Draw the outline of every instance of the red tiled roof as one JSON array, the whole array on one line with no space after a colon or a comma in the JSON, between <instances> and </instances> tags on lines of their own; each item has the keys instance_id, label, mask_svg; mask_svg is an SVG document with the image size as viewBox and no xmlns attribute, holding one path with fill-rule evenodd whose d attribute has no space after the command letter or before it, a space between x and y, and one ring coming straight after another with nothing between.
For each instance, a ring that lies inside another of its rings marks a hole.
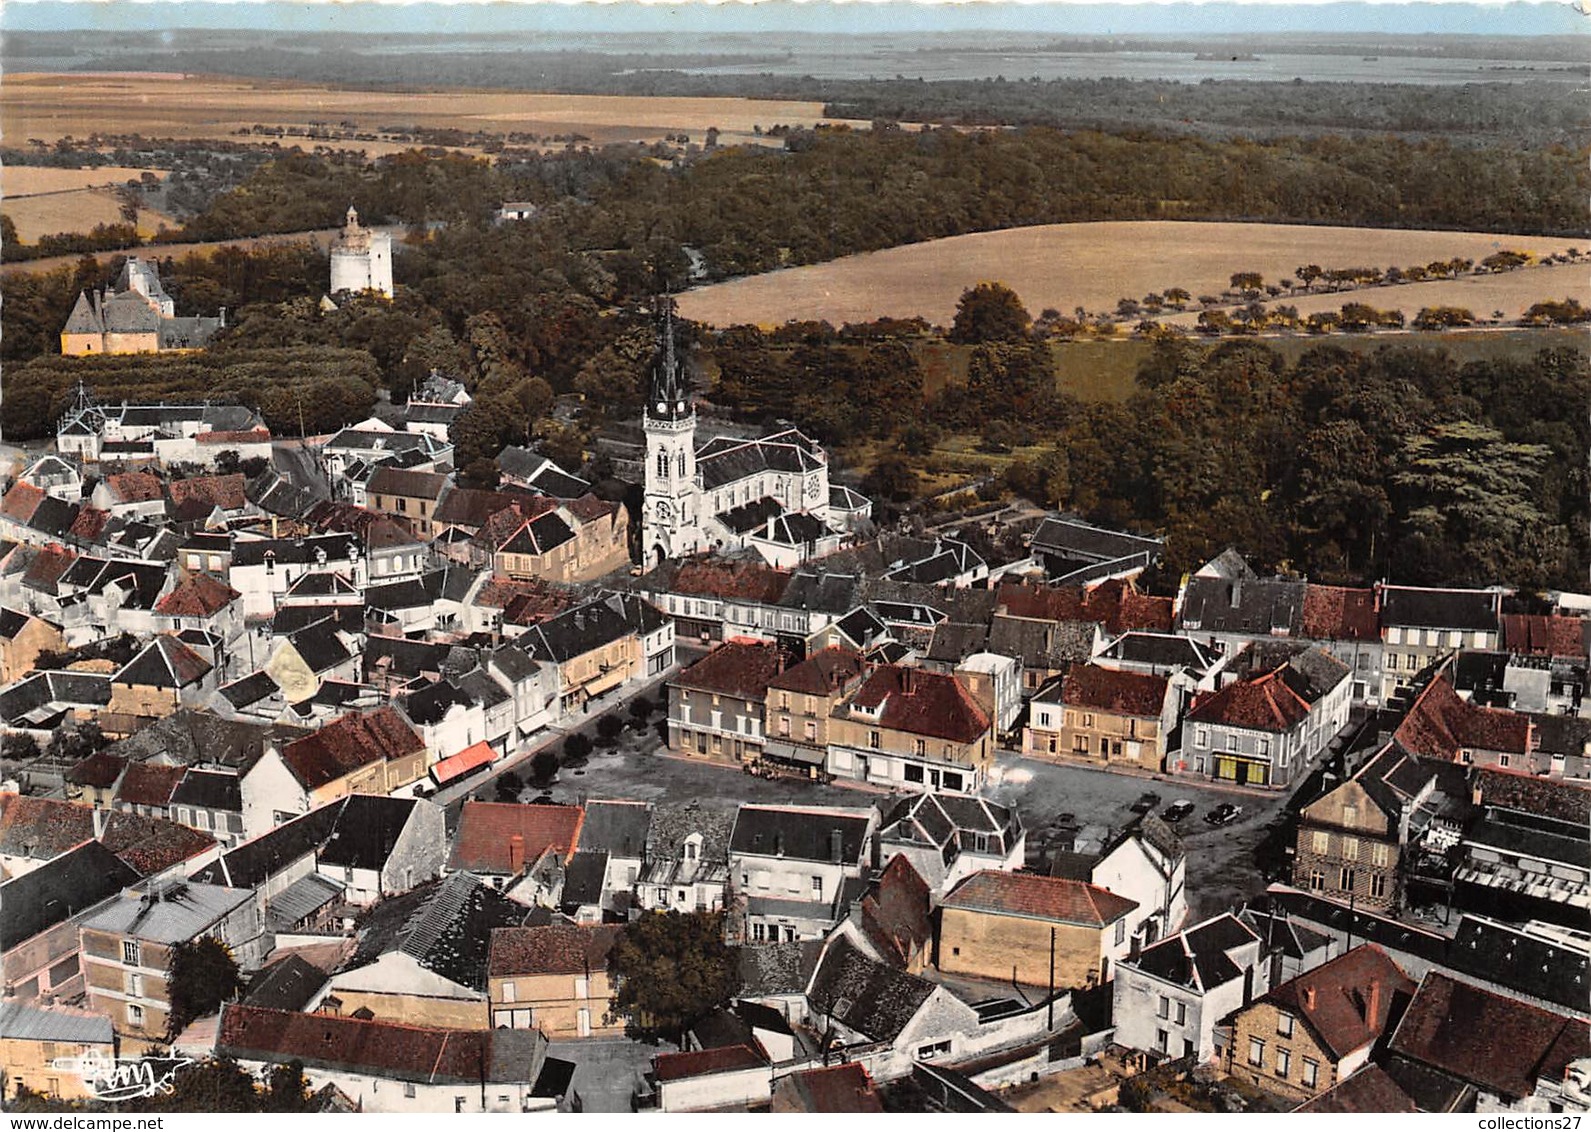
<instances>
[{"instance_id":1,"label":"red tiled roof","mask_svg":"<svg viewBox=\"0 0 1591 1132\"><path fill-rule=\"evenodd\" d=\"M7 794L0 794L0 854L42 859L53 858L93 838L94 821L92 808L63 801Z\"/></svg>"},{"instance_id":2,"label":"red tiled roof","mask_svg":"<svg viewBox=\"0 0 1591 1132\"><path fill-rule=\"evenodd\" d=\"M127 472L110 475L105 481L110 491L117 501L125 503L148 502L164 498L163 485L157 477L149 473L141 472Z\"/></svg>"},{"instance_id":3,"label":"red tiled roof","mask_svg":"<svg viewBox=\"0 0 1591 1132\"><path fill-rule=\"evenodd\" d=\"M242 595L227 584L208 574L199 573L190 575L156 603L155 612L174 617L209 617L219 612Z\"/></svg>"},{"instance_id":4,"label":"red tiled roof","mask_svg":"<svg viewBox=\"0 0 1591 1132\"><path fill-rule=\"evenodd\" d=\"M1591 827L1591 787L1572 782L1546 779L1521 771L1484 768L1479 771L1478 784L1482 803Z\"/></svg>"},{"instance_id":5,"label":"red tiled roof","mask_svg":"<svg viewBox=\"0 0 1591 1132\"><path fill-rule=\"evenodd\" d=\"M444 1029L238 1005L226 1005L218 1027L217 1050L225 1055L272 1062L332 1063L361 1073L425 1082L472 1084L480 1082L493 1062L491 1051L492 1031Z\"/></svg>"},{"instance_id":6,"label":"red tiled roof","mask_svg":"<svg viewBox=\"0 0 1591 1132\"><path fill-rule=\"evenodd\" d=\"M750 1045L740 1044L701 1051L658 1054L654 1060L654 1075L659 1082L667 1082L717 1073L762 1067L768 1064L767 1058Z\"/></svg>"},{"instance_id":7,"label":"red tiled roof","mask_svg":"<svg viewBox=\"0 0 1591 1132\"><path fill-rule=\"evenodd\" d=\"M315 789L380 759L393 760L424 749L424 740L394 708L387 706L366 714L354 712L341 717L314 733L289 743L282 751L282 758L297 779L308 789Z\"/></svg>"},{"instance_id":8,"label":"red tiled roof","mask_svg":"<svg viewBox=\"0 0 1591 1132\"><path fill-rule=\"evenodd\" d=\"M524 492L507 492L455 487L443 496L432 518L439 525L455 525L477 529L483 526L491 516L528 499L544 498Z\"/></svg>"},{"instance_id":9,"label":"red tiled roof","mask_svg":"<svg viewBox=\"0 0 1591 1132\"><path fill-rule=\"evenodd\" d=\"M503 609L507 621L510 608L523 620L513 620L514 624L533 624L557 615L570 607L574 600L573 590L539 579L516 579L495 575L482 585L475 602L480 607Z\"/></svg>"},{"instance_id":10,"label":"red tiled roof","mask_svg":"<svg viewBox=\"0 0 1591 1132\"><path fill-rule=\"evenodd\" d=\"M108 816L100 841L125 863L143 876L154 875L201 854L216 845L216 839L209 834L166 819L115 811Z\"/></svg>"},{"instance_id":11,"label":"red tiled roof","mask_svg":"<svg viewBox=\"0 0 1591 1132\"><path fill-rule=\"evenodd\" d=\"M1100 711L1139 717L1159 717L1164 707L1168 683L1165 678L1148 674L1114 670L1092 665L1072 665L1065 676L1061 691L1062 704L1090 708Z\"/></svg>"},{"instance_id":12,"label":"red tiled roof","mask_svg":"<svg viewBox=\"0 0 1591 1132\"><path fill-rule=\"evenodd\" d=\"M1049 920L1102 928L1120 919L1139 906L1137 902L1084 882L1061 878L986 870L965 878L942 902L944 907Z\"/></svg>"},{"instance_id":13,"label":"red tiled roof","mask_svg":"<svg viewBox=\"0 0 1591 1132\"><path fill-rule=\"evenodd\" d=\"M1356 589L1308 584L1305 590L1300 631L1304 637L1317 640L1341 640L1370 641L1379 640L1380 633L1374 591L1366 589Z\"/></svg>"},{"instance_id":14,"label":"red tiled roof","mask_svg":"<svg viewBox=\"0 0 1591 1132\"><path fill-rule=\"evenodd\" d=\"M792 1074L779 1082L780 1093L794 1094L787 1099L795 1102L799 1111L814 1113L882 1113L884 1109L867 1069L859 1061L844 1064L806 1070Z\"/></svg>"},{"instance_id":15,"label":"red tiled roof","mask_svg":"<svg viewBox=\"0 0 1591 1132\"><path fill-rule=\"evenodd\" d=\"M1457 761L1463 749L1525 754L1529 747L1530 722L1527 716L1509 710L1480 707L1460 698L1445 675L1437 675L1420 694L1394 733L1395 740L1413 755Z\"/></svg>"},{"instance_id":16,"label":"red tiled roof","mask_svg":"<svg viewBox=\"0 0 1591 1132\"><path fill-rule=\"evenodd\" d=\"M871 709L882 703L882 710L877 718L880 727L962 743L975 742L990 731L990 718L954 675L892 665L876 668L850 700L853 705Z\"/></svg>"},{"instance_id":17,"label":"red tiled roof","mask_svg":"<svg viewBox=\"0 0 1591 1132\"><path fill-rule=\"evenodd\" d=\"M1304 1113L1363 1114L1410 1113L1420 1111L1412 1098L1380 1067L1372 1063L1353 1074L1332 1088L1293 1110Z\"/></svg>"},{"instance_id":18,"label":"red tiled roof","mask_svg":"<svg viewBox=\"0 0 1591 1132\"><path fill-rule=\"evenodd\" d=\"M765 696L770 683L781 671L783 658L782 651L776 643L740 638L727 641L678 674L671 682L676 687L705 691L761 702Z\"/></svg>"},{"instance_id":19,"label":"red tiled roof","mask_svg":"<svg viewBox=\"0 0 1591 1132\"><path fill-rule=\"evenodd\" d=\"M929 887L905 856L898 854L892 858L861 902L861 924L863 932L878 950L884 961L898 968L907 968L914 956L928 949L932 939L932 925L930 917L931 895Z\"/></svg>"},{"instance_id":20,"label":"red tiled roof","mask_svg":"<svg viewBox=\"0 0 1591 1132\"><path fill-rule=\"evenodd\" d=\"M1023 583L1002 583L997 593L997 609L1002 607L1008 616L1025 619L1061 622L1092 622L1104 625L1113 635L1134 630L1170 632L1173 624L1173 600L1141 594L1129 579L1111 579L1090 588L1079 586L1050 587Z\"/></svg>"},{"instance_id":21,"label":"red tiled roof","mask_svg":"<svg viewBox=\"0 0 1591 1132\"><path fill-rule=\"evenodd\" d=\"M1412 995L1416 984L1375 944L1365 944L1272 990L1261 999L1299 1016L1319 1040L1324 1051L1339 1059L1375 1041L1385 1030L1395 995Z\"/></svg>"},{"instance_id":22,"label":"red tiled roof","mask_svg":"<svg viewBox=\"0 0 1591 1132\"><path fill-rule=\"evenodd\" d=\"M250 443L265 442L271 440L271 434L268 428L260 427L249 430L230 430L203 432L196 434L195 439L196 443L205 444L238 443Z\"/></svg>"},{"instance_id":23,"label":"red tiled roof","mask_svg":"<svg viewBox=\"0 0 1591 1132\"><path fill-rule=\"evenodd\" d=\"M66 772L66 781L79 785L103 788L113 786L127 765L127 759L100 751L80 761Z\"/></svg>"},{"instance_id":24,"label":"red tiled roof","mask_svg":"<svg viewBox=\"0 0 1591 1132\"><path fill-rule=\"evenodd\" d=\"M581 925L552 924L543 926L492 929L488 975L507 977L523 975L584 974L606 970L609 953L625 928L619 924Z\"/></svg>"},{"instance_id":25,"label":"red tiled roof","mask_svg":"<svg viewBox=\"0 0 1591 1132\"><path fill-rule=\"evenodd\" d=\"M682 561L667 589L672 593L751 601L763 604L776 604L783 595L792 577L789 572L776 569L760 562L730 561L705 556Z\"/></svg>"},{"instance_id":26,"label":"red tiled roof","mask_svg":"<svg viewBox=\"0 0 1591 1132\"><path fill-rule=\"evenodd\" d=\"M1534 1094L1538 1078L1559 1082L1569 1062L1591 1056L1591 1024L1507 997L1433 971L1426 975L1393 1036L1390 1049L1514 1101Z\"/></svg>"},{"instance_id":27,"label":"red tiled roof","mask_svg":"<svg viewBox=\"0 0 1591 1132\"><path fill-rule=\"evenodd\" d=\"M863 673L864 663L860 653L846 646L834 645L825 648L774 677L768 684L771 688L813 695L828 696Z\"/></svg>"},{"instance_id":28,"label":"red tiled roof","mask_svg":"<svg viewBox=\"0 0 1591 1132\"><path fill-rule=\"evenodd\" d=\"M1502 617L1502 647L1511 653L1555 657L1584 657L1588 656L1587 620L1579 617L1507 614Z\"/></svg>"},{"instance_id":29,"label":"red tiled roof","mask_svg":"<svg viewBox=\"0 0 1591 1132\"><path fill-rule=\"evenodd\" d=\"M578 498L565 502L565 509L582 522L591 522L608 516L616 512L620 505L602 500L593 494L588 493Z\"/></svg>"},{"instance_id":30,"label":"red tiled roof","mask_svg":"<svg viewBox=\"0 0 1591 1132\"><path fill-rule=\"evenodd\" d=\"M1287 685L1278 669L1254 678L1235 681L1216 692L1198 696L1187 717L1197 722L1224 724L1229 726L1277 732L1288 731L1307 718L1310 709L1308 703Z\"/></svg>"},{"instance_id":31,"label":"red tiled roof","mask_svg":"<svg viewBox=\"0 0 1591 1132\"><path fill-rule=\"evenodd\" d=\"M25 585L36 588L52 589L75 561L78 556L74 551L56 544L52 544L38 551L24 573L23 580Z\"/></svg>"},{"instance_id":32,"label":"red tiled roof","mask_svg":"<svg viewBox=\"0 0 1591 1132\"><path fill-rule=\"evenodd\" d=\"M28 483L18 480L0 501L0 514L19 523L25 523L30 520L47 493L43 490Z\"/></svg>"},{"instance_id":33,"label":"red tiled roof","mask_svg":"<svg viewBox=\"0 0 1591 1132\"><path fill-rule=\"evenodd\" d=\"M99 538L111 517L110 512L90 506L83 505L68 531L72 536L85 542L94 542Z\"/></svg>"},{"instance_id":34,"label":"red tiled roof","mask_svg":"<svg viewBox=\"0 0 1591 1132\"><path fill-rule=\"evenodd\" d=\"M171 481L169 489L172 500L178 507L195 500L226 510L240 510L247 505L245 490L245 477L240 473L226 475L196 477Z\"/></svg>"},{"instance_id":35,"label":"red tiled roof","mask_svg":"<svg viewBox=\"0 0 1591 1132\"><path fill-rule=\"evenodd\" d=\"M183 766L167 766L148 763L134 763L128 767L115 794L115 801L126 804L165 807L187 771Z\"/></svg>"},{"instance_id":36,"label":"red tiled roof","mask_svg":"<svg viewBox=\"0 0 1591 1132\"><path fill-rule=\"evenodd\" d=\"M508 803L468 802L463 805L449 868L493 875L514 875L519 871L511 866L511 839L516 836L523 838L522 869L532 864L549 850L564 854L573 853L584 817L584 808L574 806L528 805Z\"/></svg>"}]
</instances>

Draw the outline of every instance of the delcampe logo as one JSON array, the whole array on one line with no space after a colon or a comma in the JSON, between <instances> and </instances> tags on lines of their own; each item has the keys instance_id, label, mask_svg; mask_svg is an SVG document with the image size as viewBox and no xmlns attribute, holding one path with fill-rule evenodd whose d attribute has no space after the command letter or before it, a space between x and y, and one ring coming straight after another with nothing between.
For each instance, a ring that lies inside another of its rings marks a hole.
<instances>
[{"instance_id":1,"label":"delcampe logo","mask_svg":"<svg viewBox=\"0 0 1591 1132\"><path fill-rule=\"evenodd\" d=\"M55 1058L52 1063L54 1068L79 1075L97 1099L105 1101L123 1101L173 1093L175 1073L182 1067L192 1063L192 1058L170 1056L164 1057L148 1057L125 1060L108 1058L96 1053L89 1053L77 1058Z\"/></svg>"}]
</instances>

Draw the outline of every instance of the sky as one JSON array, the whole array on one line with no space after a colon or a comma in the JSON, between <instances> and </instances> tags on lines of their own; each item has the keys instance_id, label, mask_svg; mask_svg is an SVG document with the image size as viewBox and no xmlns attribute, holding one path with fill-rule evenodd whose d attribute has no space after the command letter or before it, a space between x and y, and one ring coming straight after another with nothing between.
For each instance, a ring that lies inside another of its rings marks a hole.
<instances>
[{"instance_id":1,"label":"sky","mask_svg":"<svg viewBox=\"0 0 1591 1132\"><path fill-rule=\"evenodd\" d=\"M0 23L9 32L83 29L142 31L181 28L277 30L283 32L351 32L485 34L497 32L821 32L829 35L981 30L1032 31L1050 35L1210 34L1296 32L1558 36L1591 34L1591 21L1562 0L1466 3L1336 0L1295 0L1285 4L1259 0L1213 0L1209 2L1141 3L1117 0L952 3L917 0L804 0L640 2L469 0L460 3L249 0L216 3L201 0L3 0Z\"/></svg>"}]
</instances>

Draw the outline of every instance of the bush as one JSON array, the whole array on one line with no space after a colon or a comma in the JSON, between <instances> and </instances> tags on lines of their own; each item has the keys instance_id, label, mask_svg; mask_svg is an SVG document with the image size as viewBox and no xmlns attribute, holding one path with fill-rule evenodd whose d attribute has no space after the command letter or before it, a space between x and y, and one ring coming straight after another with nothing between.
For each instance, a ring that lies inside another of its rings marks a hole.
<instances>
[{"instance_id":1,"label":"bush","mask_svg":"<svg viewBox=\"0 0 1591 1132\"><path fill-rule=\"evenodd\" d=\"M601 717L597 722L597 728L600 744L606 747L615 746L624 728L623 720L614 712Z\"/></svg>"},{"instance_id":2,"label":"bush","mask_svg":"<svg viewBox=\"0 0 1591 1132\"><path fill-rule=\"evenodd\" d=\"M548 784L554 777L560 768L560 761L557 753L552 748L545 748L533 756L531 762L531 769L534 777L533 781L539 785Z\"/></svg>"},{"instance_id":3,"label":"bush","mask_svg":"<svg viewBox=\"0 0 1591 1132\"><path fill-rule=\"evenodd\" d=\"M651 699L643 695L635 697L629 704L628 711L630 717L638 722L644 721L654 709L655 705Z\"/></svg>"},{"instance_id":4,"label":"bush","mask_svg":"<svg viewBox=\"0 0 1591 1132\"><path fill-rule=\"evenodd\" d=\"M509 771L500 776L496 782L497 802L517 802L524 785L523 779L515 772Z\"/></svg>"},{"instance_id":5,"label":"bush","mask_svg":"<svg viewBox=\"0 0 1591 1132\"><path fill-rule=\"evenodd\" d=\"M577 732L569 735L564 742L562 764L568 766L578 766L588 758L593 748L592 741L585 735Z\"/></svg>"}]
</instances>

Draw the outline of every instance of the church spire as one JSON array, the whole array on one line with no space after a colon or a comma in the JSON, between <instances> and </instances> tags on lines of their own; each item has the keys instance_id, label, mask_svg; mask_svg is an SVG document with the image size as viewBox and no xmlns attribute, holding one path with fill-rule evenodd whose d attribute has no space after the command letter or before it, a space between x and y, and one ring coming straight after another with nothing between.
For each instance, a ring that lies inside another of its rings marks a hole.
<instances>
[{"instance_id":1,"label":"church spire","mask_svg":"<svg viewBox=\"0 0 1591 1132\"><path fill-rule=\"evenodd\" d=\"M688 385L683 364L676 354L675 330L673 319L673 301L671 296L665 296L660 302L663 318L661 350L652 370L646 410L648 418L666 421L676 421L690 415Z\"/></svg>"}]
</instances>

